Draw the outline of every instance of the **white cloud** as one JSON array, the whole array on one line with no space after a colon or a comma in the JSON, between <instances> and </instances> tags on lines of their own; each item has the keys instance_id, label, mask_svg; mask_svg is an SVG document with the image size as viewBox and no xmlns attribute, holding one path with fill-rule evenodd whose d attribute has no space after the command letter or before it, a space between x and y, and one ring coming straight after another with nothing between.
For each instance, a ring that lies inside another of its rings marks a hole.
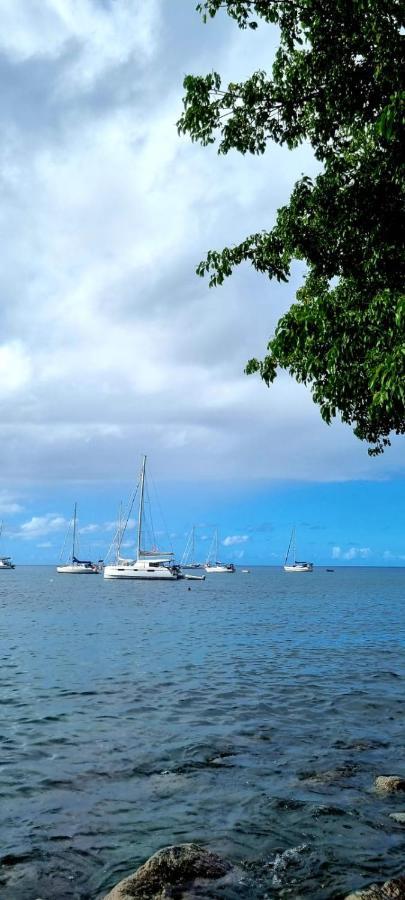
<instances>
[{"instance_id":1,"label":"white cloud","mask_svg":"<svg viewBox=\"0 0 405 900\"><path fill-rule=\"evenodd\" d=\"M2 431L2 474L10 481L49 479L90 481L132 477L142 448L152 449L155 475L181 479L269 479L338 480L385 477L401 467L400 453L396 448L374 461L346 427L323 425L307 390L283 374L269 392L259 380L242 374L247 359L262 352L280 312L290 301L301 270L297 267L291 288L272 284L243 268L222 288L213 291L193 274L195 265L209 247L222 246L271 223L277 206L286 201L294 179L315 165L306 146L291 155L283 148L271 148L264 158L220 157L178 138L175 125L181 106L181 81L187 64L197 71L211 66L212 37L195 16L188 60L179 59L168 30L181 14L154 0L143 3L84 0L3 0L0 45L11 63L10 85L3 78L2 93L11 97L9 119L4 116L1 227L3 262L0 285L8 336L0 351L0 396ZM267 37L241 34L230 24L215 52L232 74L234 66L251 68L263 62ZM16 77L25 77L21 97L14 94ZM17 411L16 397L24 403Z\"/></svg>"},{"instance_id":2,"label":"white cloud","mask_svg":"<svg viewBox=\"0 0 405 900\"><path fill-rule=\"evenodd\" d=\"M100 525L93 523L91 523L78 529L79 534L91 534L100 531Z\"/></svg>"},{"instance_id":3,"label":"white cloud","mask_svg":"<svg viewBox=\"0 0 405 900\"><path fill-rule=\"evenodd\" d=\"M372 551L370 547L355 547L353 546L345 550L339 546L332 546L332 558L337 559L341 558L346 560L361 559L366 559L372 555Z\"/></svg>"},{"instance_id":4,"label":"white cloud","mask_svg":"<svg viewBox=\"0 0 405 900\"><path fill-rule=\"evenodd\" d=\"M13 495L6 490L0 490L0 516L4 516L13 515L23 512L23 506L17 502Z\"/></svg>"},{"instance_id":5,"label":"white cloud","mask_svg":"<svg viewBox=\"0 0 405 900\"><path fill-rule=\"evenodd\" d=\"M54 533L58 533L67 528L69 523L64 517L54 513L49 513L42 516L34 516L29 520L21 524L18 532L14 532L14 537L19 537L28 540L36 539L43 536Z\"/></svg>"},{"instance_id":6,"label":"white cloud","mask_svg":"<svg viewBox=\"0 0 405 900\"><path fill-rule=\"evenodd\" d=\"M29 0L2 0L2 17L3 27L0 39L0 48L13 60L22 62L35 58L57 58L70 51L72 56L70 77L74 74L77 87L89 84L105 69L109 69L126 61L135 53L144 59L149 57L155 48L155 35L157 24L159 4L154 0L148 0L147 4L134 4L132 0L107 3L104 9L96 0Z\"/></svg>"},{"instance_id":7,"label":"white cloud","mask_svg":"<svg viewBox=\"0 0 405 900\"><path fill-rule=\"evenodd\" d=\"M394 551L389 550L385 550L383 553L383 559L386 561L401 561L405 560L405 554L400 554L392 552Z\"/></svg>"},{"instance_id":8,"label":"white cloud","mask_svg":"<svg viewBox=\"0 0 405 900\"><path fill-rule=\"evenodd\" d=\"M249 535L230 535L225 538L221 543L225 546L232 546L245 543L249 540Z\"/></svg>"},{"instance_id":9,"label":"white cloud","mask_svg":"<svg viewBox=\"0 0 405 900\"><path fill-rule=\"evenodd\" d=\"M350 560L358 558L363 559L367 559L372 553L371 548L367 547L363 548L352 547L343 553L343 559Z\"/></svg>"},{"instance_id":10,"label":"white cloud","mask_svg":"<svg viewBox=\"0 0 405 900\"><path fill-rule=\"evenodd\" d=\"M13 395L29 384L32 373L32 368L29 353L20 340L16 339L0 345L0 397L4 397L8 394Z\"/></svg>"}]
</instances>

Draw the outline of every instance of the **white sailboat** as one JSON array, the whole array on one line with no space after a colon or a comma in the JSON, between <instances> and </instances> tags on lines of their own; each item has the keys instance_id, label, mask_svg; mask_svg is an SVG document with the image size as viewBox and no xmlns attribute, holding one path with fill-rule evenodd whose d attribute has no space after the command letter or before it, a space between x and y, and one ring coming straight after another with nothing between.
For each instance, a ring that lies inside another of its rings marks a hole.
<instances>
[{"instance_id":1,"label":"white sailboat","mask_svg":"<svg viewBox=\"0 0 405 900\"><path fill-rule=\"evenodd\" d=\"M144 525L145 478L146 470L146 457L144 455L142 464L139 487L140 491L138 517L136 557L131 559L121 557L120 552L124 529L120 526L119 531L120 535L117 545L116 563L104 566L104 579L133 579L174 581L182 577L179 566L173 564L173 552L162 552L154 549L146 550L142 548Z\"/></svg>"},{"instance_id":2,"label":"white sailboat","mask_svg":"<svg viewBox=\"0 0 405 900\"><path fill-rule=\"evenodd\" d=\"M15 569L15 565L12 561L11 556L0 556L0 570L11 570ZM0 538L3 530L3 522L0 522Z\"/></svg>"},{"instance_id":3,"label":"white sailboat","mask_svg":"<svg viewBox=\"0 0 405 900\"><path fill-rule=\"evenodd\" d=\"M180 568L183 570L194 570L203 568L202 563L195 562L195 526L193 525L191 530L187 538L186 546L182 557L180 563Z\"/></svg>"},{"instance_id":4,"label":"white sailboat","mask_svg":"<svg viewBox=\"0 0 405 900\"><path fill-rule=\"evenodd\" d=\"M222 574L235 572L235 567L233 563L225 564L218 561L218 531L216 528L210 548L206 563L204 567L206 572L209 573Z\"/></svg>"},{"instance_id":5,"label":"white sailboat","mask_svg":"<svg viewBox=\"0 0 405 900\"><path fill-rule=\"evenodd\" d=\"M77 513L77 504L75 501L73 519L70 524L68 533L65 539L65 543L71 528L72 530L72 551L68 562L57 566L56 571L61 574L98 574L100 570L99 565L90 561L79 560L76 556ZM62 549L61 557L63 554L64 547Z\"/></svg>"},{"instance_id":6,"label":"white sailboat","mask_svg":"<svg viewBox=\"0 0 405 900\"><path fill-rule=\"evenodd\" d=\"M295 531L295 527L292 530L285 560L284 569L287 572L294 572L301 573L313 571L313 563L305 561L297 561L296 558ZM292 561L290 564L289 561L290 551L292 551Z\"/></svg>"}]
</instances>

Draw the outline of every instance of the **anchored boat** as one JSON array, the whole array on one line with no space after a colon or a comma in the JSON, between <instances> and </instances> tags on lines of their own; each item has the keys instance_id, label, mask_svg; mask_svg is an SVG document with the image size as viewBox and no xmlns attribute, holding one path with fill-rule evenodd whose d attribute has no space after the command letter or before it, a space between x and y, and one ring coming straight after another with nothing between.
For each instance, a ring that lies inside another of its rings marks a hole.
<instances>
[{"instance_id":1,"label":"anchored boat","mask_svg":"<svg viewBox=\"0 0 405 900\"><path fill-rule=\"evenodd\" d=\"M56 571L61 574L98 574L100 570L100 564L97 564L88 560L81 560L77 558L76 553L77 531L77 504L75 501L74 508L73 519L71 520L65 540L65 545L71 529L72 531L72 550L68 561L64 564L58 565ZM61 556L63 556L64 548L63 546Z\"/></svg>"},{"instance_id":2,"label":"anchored boat","mask_svg":"<svg viewBox=\"0 0 405 900\"><path fill-rule=\"evenodd\" d=\"M184 552L180 562L180 568L183 570L196 570L203 568L203 564L195 561L195 527L194 524L188 536Z\"/></svg>"},{"instance_id":3,"label":"anchored boat","mask_svg":"<svg viewBox=\"0 0 405 900\"><path fill-rule=\"evenodd\" d=\"M294 572L301 573L313 571L313 563L305 561L296 561L295 530L293 527L290 539L285 560L284 569L287 572ZM290 550L292 553L292 562L289 562Z\"/></svg>"},{"instance_id":4,"label":"anchored boat","mask_svg":"<svg viewBox=\"0 0 405 900\"><path fill-rule=\"evenodd\" d=\"M104 579L140 579L152 581L160 580L173 581L183 577L179 567L173 563L173 552L163 552L156 549L147 550L142 547L145 528L144 515L146 468L146 456L144 456L142 464L139 484L135 496L139 488L139 499L138 520L136 554L135 558L122 558L121 553L122 541L129 518L129 514L123 527L119 524L116 552L116 560L114 564L104 566Z\"/></svg>"},{"instance_id":5,"label":"anchored boat","mask_svg":"<svg viewBox=\"0 0 405 900\"><path fill-rule=\"evenodd\" d=\"M12 558L9 556L0 556L0 570L11 570L15 569L15 565L12 561ZM0 522L0 538L3 530L3 522Z\"/></svg>"},{"instance_id":6,"label":"anchored boat","mask_svg":"<svg viewBox=\"0 0 405 900\"><path fill-rule=\"evenodd\" d=\"M218 530L216 529L215 531L206 563L204 567L206 572L218 574L231 573L235 573L235 567L233 563L225 564L218 561Z\"/></svg>"}]
</instances>

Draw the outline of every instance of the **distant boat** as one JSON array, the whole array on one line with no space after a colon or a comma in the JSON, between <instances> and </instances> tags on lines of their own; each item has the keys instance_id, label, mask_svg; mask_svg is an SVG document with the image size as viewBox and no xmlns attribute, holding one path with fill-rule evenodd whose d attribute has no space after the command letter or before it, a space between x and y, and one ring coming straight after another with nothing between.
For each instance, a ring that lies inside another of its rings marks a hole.
<instances>
[{"instance_id":1,"label":"distant boat","mask_svg":"<svg viewBox=\"0 0 405 900\"><path fill-rule=\"evenodd\" d=\"M295 535L295 528L293 528L290 539L285 560L284 569L287 572L294 572L301 573L313 571L313 563L305 561L297 561L296 558ZM292 552L292 558L293 562L289 563L290 551Z\"/></svg>"},{"instance_id":2,"label":"distant boat","mask_svg":"<svg viewBox=\"0 0 405 900\"><path fill-rule=\"evenodd\" d=\"M88 575L93 574L98 574L100 570L100 565L92 562L88 560L84 561L77 558L76 553L77 518L77 504L75 501L74 508L73 518L71 521L65 540L65 544L71 529L72 531L72 549L71 554L67 563L57 566L56 571L61 574L84 574ZM63 546L61 556L63 556L64 548Z\"/></svg>"},{"instance_id":3,"label":"distant boat","mask_svg":"<svg viewBox=\"0 0 405 900\"><path fill-rule=\"evenodd\" d=\"M183 578L179 566L173 563L173 552L163 552L156 549L147 550L142 548L145 528L144 517L144 506L146 471L146 456L144 456L137 491L140 490L139 501L136 556L130 559L121 557L121 547L126 525L119 524L115 563L104 566L104 579L140 579L152 581L162 580L171 581Z\"/></svg>"},{"instance_id":4,"label":"distant boat","mask_svg":"<svg viewBox=\"0 0 405 900\"><path fill-rule=\"evenodd\" d=\"M223 574L224 573L235 573L235 567L233 563L228 564L224 564L218 561L218 531L216 528L213 538L206 563L204 567L207 573Z\"/></svg>"},{"instance_id":5,"label":"distant boat","mask_svg":"<svg viewBox=\"0 0 405 900\"><path fill-rule=\"evenodd\" d=\"M15 565L12 561L11 557L9 556L1 556L0 559L0 569L3 570L11 570L15 569ZM0 525L0 538L3 530L3 522L1 522Z\"/></svg>"},{"instance_id":6,"label":"distant boat","mask_svg":"<svg viewBox=\"0 0 405 900\"><path fill-rule=\"evenodd\" d=\"M243 569L241 570L243 574L250 574L250 570L248 569Z\"/></svg>"},{"instance_id":7,"label":"distant boat","mask_svg":"<svg viewBox=\"0 0 405 900\"><path fill-rule=\"evenodd\" d=\"M195 561L195 527L194 524L187 538L185 549L180 562L180 568L183 570L194 570L203 568L203 564Z\"/></svg>"},{"instance_id":8,"label":"distant boat","mask_svg":"<svg viewBox=\"0 0 405 900\"><path fill-rule=\"evenodd\" d=\"M327 568L326 571L326 572L331 573L333 573L335 570L331 568Z\"/></svg>"}]
</instances>

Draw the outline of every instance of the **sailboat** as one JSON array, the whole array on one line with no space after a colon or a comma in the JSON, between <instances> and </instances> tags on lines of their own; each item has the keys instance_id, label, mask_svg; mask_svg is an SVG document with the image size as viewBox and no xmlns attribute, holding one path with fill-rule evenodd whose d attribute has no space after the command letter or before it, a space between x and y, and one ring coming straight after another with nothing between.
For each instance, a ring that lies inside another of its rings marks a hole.
<instances>
[{"instance_id":1,"label":"sailboat","mask_svg":"<svg viewBox=\"0 0 405 900\"><path fill-rule=\"evenodd\" d=\"M195 561L195 526L193 525L191 530L187 538L186 546L183 555L181 559L180 566L181 569L191 570L200 569L202 568L202 564Z\"/></svg>"},{"instance_id":2,"label":"sailboat","mask_svg":"<svg viewBox=\"0 0 405 900\"><path fill-rule=\"evenodd\" d=\"M294 572L301 573L313 571L313 563L305 561L297 561L296 558L295 533L295 528L293 528L291 534L284 565L284 570L287 572ZM291 550L293 562L291 563L288 562Z\"/></svg>"},{"instance_id":3,"label":"sailboat","mask_svg":"<svg viewBox=\"0 0 405 900\"><path fill-rule=\"evenodd\" d=\"M233 563L225 564L218 561L218 531L216 528L210 548L206 563L204 567L207 573L215 573L219 574L224 573L231 573L235 572L235 567Z\"/></svg>"},{"instance_id":4,"label":"sailboat","mask_svg":"<svg viewBox=\"0 0 405 900\"><path fill-rule=\"evenodd\" d=\"M104 579L133 579L173 581L183 577L178 566L173 563L173 552L162 552L155 549L147 550L142 548L143 539L145 530L144 524L145 483L146 473L146 455L143 455L139 486L139 501L136 555L134 559L121 558L120 551L124 531L121 522L119 528L119 539L117 543L116 563L104 566Z\"/></svg>"},{"instance_id":5,"label":"sailboat","mask_svg":"<svg viewBox=\"0 0 405 900\"><path fill-rule=\"evenodd\" d=\"M100 570L99 566L95 562L79 560L76 556L77 513L77 504L75 501L73 519L69 526L68 533L65 539L65 543L71 528L72 528L72 551L68 562L57 566L56 572L63 574L98 574ZM61 556L62 556L64 548L62 548Z\"/></svg>"},{"instance_id":6,"label":"sailboat","mask_svg":"<svg viewBox=\"0 0 405 900\"><path fill-rule=\"evenodd\" d=\"M0 556L0 570L11 570L15 569L15 565L12 561L11 556ZM2 533L3 527L3 521L0 524L0 538Z\"/></svg>"}]
</instances>

